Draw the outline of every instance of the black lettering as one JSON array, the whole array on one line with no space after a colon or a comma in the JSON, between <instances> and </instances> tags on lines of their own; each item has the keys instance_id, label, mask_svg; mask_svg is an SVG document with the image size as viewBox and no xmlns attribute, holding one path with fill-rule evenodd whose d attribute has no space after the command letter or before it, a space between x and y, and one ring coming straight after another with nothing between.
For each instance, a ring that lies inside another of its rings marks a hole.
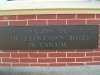
<instances>
[{"instance_id":1,"label":"black lettering","mask_svg":"<svg viewBox=\"0 0 100 75\"><path fill-rule=\"evenodd\" d=\"M44 29L40 32L43 34L48 34L53 33L53 30L49 29Z\"/></svg>"},{"instance_id":2,"label":"black lettering","mask_svg":"<svg viewBox=\"0 0 100 75\"><path fill-rule=\"evenodd\" d=\"M29 29L29 31L28 29L29 33L38 34L39 33L38 30L34 29Z\"/></svg>"},{"instance_id":3,"label":"black lettering","mask_svg":"<svg viewBox=\"0 0 100 75\"><path fill-rule=\"evenodd\" d=\"M17 41L18 40L18 36L16 35L8 37L8 40L13 41Z\"/></svg>"},{"instance_id":4,"label":"black lettering","mask_svg":"<svg viewBox=\"0 0 100 75\"><path fill-rule=\"evenodd\" d=\"M54 48L67 47L67 43L65 42L50 42L46 43L40 43L40 47L44 47L48 48L49 47Z\"/></svg>"},{"instance_id":5,"label":"black lettering","mask_svg":"<svg viewBox=\"0 0 100 75\"><path fill-rule=\"evenodd\" d=\"M88 35L70 35L69 38L71 40L82 40L80 41L84 40L82 41L86 40L89 40L90 39Z\"/></svg>"}]
</instances>

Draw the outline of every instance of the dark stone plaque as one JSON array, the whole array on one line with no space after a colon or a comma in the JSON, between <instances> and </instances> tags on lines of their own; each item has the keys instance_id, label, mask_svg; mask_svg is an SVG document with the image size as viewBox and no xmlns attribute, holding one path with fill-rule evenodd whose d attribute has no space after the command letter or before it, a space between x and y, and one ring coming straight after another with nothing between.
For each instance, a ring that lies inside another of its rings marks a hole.
<instances>
[{"instance_id":1,"label":"dark stone plaque","mask_svg":"<svg viewBox=\"0 0 100 75\"><path fill-rule=\"evenodd\" d=\"M61 26L17 26L13 27L13 26L4 27L0 27L0 50L58 50L67 49L65 50L70 49L94 49L98 48L98 35L99 25L63 25Z\"/></svg>"}]
</instances>

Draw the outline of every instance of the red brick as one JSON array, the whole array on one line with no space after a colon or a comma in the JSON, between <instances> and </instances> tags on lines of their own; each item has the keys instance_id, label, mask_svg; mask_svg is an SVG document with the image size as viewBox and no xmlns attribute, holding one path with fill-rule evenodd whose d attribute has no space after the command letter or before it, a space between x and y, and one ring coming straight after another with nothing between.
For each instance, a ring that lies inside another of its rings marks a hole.
<instances>
[{"instance_id":1,"label":"red brick","mask_svg":"<svg viewBox=\"0 0 100 75\"><path fill-rule=\"evenodd\" d=\"M48 53L48 57L66 57L66 53Z\"/></svg>"},{"instance_id":2,"label":"red brick","mask_svg":"<svg viewBox=\"0 0 100 75\"><path fill-rule=\"evenodd\" d=\"M77 17L79 19L90 19L95 18L95 14L78 14Z\"/></svg>"},{"instance_id":3,"label":"red brick","mask_svg":"<svg viewBox=\"0 0 100 75\"><path fill-rule=\"evenodd\" d=\"M83 63L67 63L67 66L82 66L86 64Z\"/></svg>"},{"instance_id":4,"label":"red brick","mask_svg":"<svg viewBox=\"0 0 100 75\"><path fill-rule=\"evenodd\" d=\"M100 24L100 20L87 20L87 24Z\"/></svg>"},{"instance_id":5,"label":"red brick","mask_svg":"<svg viewBox=\"0 0 100 75\"><path fill-rule=\"evenodd\" d=\"M75 52L75 50L57 50L57 52Z\"/></svg>"},{"instance_id":6,"label":"red brick","mask_svg":"<svg viewBox=\"0 0 100 75\"><path fill-rule=\"evenodd\" d=\"M48 64L46 64L42 63L42 64L37 63L35 64L30 64L30 66L48 66Z\"/></svg>"},{"instance_id":7,"label":"red brick","mask_svg":"<svg viewBox=\"0 0 100 75\"><path fill-rule=\"evenodd\" d=\"M19 50L20 54L22 52L26 53L25 52L27 53L28 51L29 53L32 52L37 52L37 50Z\"/></svg>"},{"instance_id":8,"label":"red brick","mask_svg":"<svg viewBox=\"0 0 100 75\"><path fill-rule=\"evenodd\" d=\"M29 19L36 19L36 15L18 15L18 20L22 20Z\"/></svg>"},{"instance_id":9,"label":"red brick","mask_svg":"<svg viewBox=\"0 0 100 75\"><path fill-rule=\"evenodd\" d=\"M19 59L8 58L4 58L3 57L2 62L7 62L14 63L18 63L19 61Z\"/></svg>"},{"instance_id":10,"label":"red brick","mask_svg":"<svg viewBox=\"0 0 100 75\"><path fill-rule=\"evenodd\" d=\"M11 53L11 57L14 58L28 58L28 53Z\"/></svg>"},{"instance_id":11,"label":"red brick","mask_svg":"<svg viewBox=\"0 0 100 75\"><path fill-rule=\"evenodd\" d=\"M96 52L100 51L100 47L99 47L94 51Z\"/></svg>"},{"instance_id":12,"label":"red brick","mask_svg":"<svg viewBox=\"0 0 100 75\"><path fill-rule=\"evenodd\" d=\"M100 40L100 36L98 39ZM100 35L100 32L99 33Z\"/></svg>"},{"instance_id":13,"label":"red brick","mask_svg":"<svg viewBox=\"0 0 100 75\"><path fill-rule=\"evenodd\" d=\"M94 61L100 61L100 57L94 57Z\"/></svg>"},{"instance_id":14,"label":"red brick","mask_svg":"<svg viewBox=\"0 0 100 75\"><path fill-rule=\"evenodd\" d=\"M95 50L92 49L88 50L90 49L81 50L79 49L75 51L78 52L93 52Z\"/></svg>"},{"instance_id":15,"label":"red brick","mask_svg":"<svg viewBox=\"0 0 100 75\"><path fill-rule=\"evenodd\" d=\"M89 52L91 53L86 53L86 56L100 56L100 52Z\"/></svg>"},{"instance_id":16,"label":"red brick","mask_svg":"<svg viewBox=\"0 0 100 75\"><path fill-rule=\"evenodd\" d=\"M76 58L76 62L87 62L92 61L93 58Z\"/></svg>"},{"instance_id":17,"label":"red brick","mask_svg":"<svg viewBox=\"0 0 100 75\"><path fill-rule=\"evenodd\" d=\"M56 50L38 50L38 52L56 52Z\"/></svg>"},{"instance_id":18,"label":"red brick","mask_svg":"<svg viewBox=\"0 0 100 75\"><path fill-rule=\"evenodd\" d=\"M78 25L85 24L85 20L67 20L67 24L74 24L72 25L76 24L80 24Z\"/></svg>"},{"instance_id":19,"label":"red brick","mask_svg":"<svg viewBox=\"0 0 100 75\"><path fill-rule=\"evenodd\" d=\"M27 21L9 21L9 26L27 26Z\"/></svg>"},{"instance_id":20,"label":"red brick","mask_svg":"<svg viewBox=\"0 0 100 75\"><path fill-rule=\"evenodd\" d=\"M18 50L2 50L2 52L4 52L11 53L9 52L13 53L11 52L18 53Z\"/></svg>"},{"instance_id":21,"label":"red brick","mask_svg":"<svg viewBox=\"0 0 100 75\"><path fill-rule=\"evenodd\" d=\"M5 20L5 16L0 16L0 20Z\"/></svg>"},{"instance_id":22,"label":"red brick","mask_svg":"<svg viewBox=\"0 0 100 75\"><path fill-rule=\"evenodd\" d=\"M100 14L96 14L96 18L100 18Z\"/></svg>"},{"instance_id":23,"label":"red brick","mask_svg":"<svg viewBox=\"0 0 100 75\"><path fill-rule=\"evenodd\" d=\"M66 24L66 20L48 20L48 25L65 25Z\"/></svg>"},{"instance_id":24,"label":"red brick","mask_svg":"<svg viewBox=\"0 0 100 75\"><path fill-rule=\"evenodd\" d=\"M28 20L28 25L31 26L39 26L46 25L46 20Z\"/></svg>"},{"instance_id":25,"label":"red brick","mask_svg":"<svg viewBox=\"0 0 100 75\"><path fill-rule=\"evenodd\" d=\"M58 14L57 17L57 19L75 19L76 17L76 15L74 14Z\"/></svg>"},{"instance_id":26,"label":"red brick","mask_svg":"<svg viewBox=\"0 0 100 75\"><path fill-rule=\"evenodd\" d=\"M13 62L12 66L29 66L29 64L25 64L23 63L22 65L21 63L17 64L19 63L15 64Z\"/></svg>"},{"instance_id":27,"label":"red brick","mask_svg":"<svg viewBox=\"0 0 100 75\"><path fill-rule=\"evenodd\" d=\"M57 62L75 62L75 58L57 58Z\"/></svg>"},{"instance_id":28,"label":"red brick","mask_svg":"<svg viewBox=\"0 0 100 75\"><path fill-rule=\"evenodd\" d=\"M20 62L23 63L30 63L37 62L37 59L32 59L29 58L25 59L20 59Z\"/></svg>"},{"instance_id":29,"label":"red brick","mask_svg":"<svg viewBox=\"0 0 100 75\"><path fill-rule=\"evenodd\" d=\"M8 26L8 21L0 21L0 26Z\"/></svg>"},{"instance_id":30,"label":"red brick","mask_svg":"<svg viewBox=\"0 0 100 75\"><path fill-rule=\"evenodd\" d=\"M17 20L16 15L11 15L6 17L8 17L8 20L16 20L16 18Z\"/></svg>"},{"instance_id":31,"label":"red brick","mask_svg":"<svg viewBox=\"0 0 100 75\"><path fill-rule=\"evenodd\" d=\"M34 58L38 58L47 57L47 53L30 53L29 56Z\"/></svg>"},{"instance_id":32,"label":"red brick","mask_svg":"<svg viewBox=\"0 0 100 75\"><path fill-rule=\"evenodd\" d=\"M10 57L10 53L0 53L0 57Z\"/></svg>"},{"instance_id":33,"label":"red brick","mask_svg":"<svg viewBox=\"0 0 100 75\"><path fill-rule=\"evenodd\" d=\"M9 63L0 63L0 66L11 66L11 64Z\"/></svg>"},{"instance_id":34,"label":"red brick","mask_svg":"<svg viewBox=\"0 0 100 75\"><path fill-rule=\"evenodd\" d=\"M90 63L86 63L86 65L100 65L100 62L88 62Z\"/></svg>"},{"instance_id":35,"label":"red brick","mask_svg":"<svg viewBox=\"0 0 100 75\"><path fill-rule=\"evenodd\" d=\"M16 15L11 15L9 16L0 16L0 20L16 20Z\"/></svg>"},{"instance_id":36,"label":"red brick","mask_svg":"<svg viewBox=\"0 0 100 75\"><path fill-rule=\"evenodd\" d=\"M56 15L54 14L39 14L38 16L37 14L37 19L56 19Z\"/></svg>"},{"instance_id":37,"label":"red brick","mask_svg":"<svg viewBox=\"0 0 100 75\"><path fill-rule=\"evenodd\" d=\"M39 64L40 62L45 63L57 62L56 61L56 59L54 58L45 58L41 59L38 59Z\"/></svg>"},{"instance_id":38,"label":"red brick","mask_svg":"<svg viewBox=\"0 0 100 75\"><path fill-rule=\"evenodd\" d=\"M85 57L85 53L69 53L68 52L67 57Z\"/></svg>"},{"instance_id":39,"label":"red brick","mask_svg":"<svg viewBox=\"0 0 100 75\"><path fill-rule=\"evenodd\" d=\"M100 42L98 42L98 46L100 46Z\"/></svg>"},{"instance_id":40,"label":"red brick","mask_svg":"<svg viewBox=\"0 0 100 75\"><path fill-rule=\"evenodd\" d=\"M0 50L0 52L1 54L2 50Z\"/></svg>"},{"instance_id":41,"label":"red brick","mask_svg":"<svg viewBox=\"0 0 100 75\"><path fill-rule=\"evenodd\" d=\"M66 63L50 63L49 66L66 66Z\"/></svg>"}]
</instances>

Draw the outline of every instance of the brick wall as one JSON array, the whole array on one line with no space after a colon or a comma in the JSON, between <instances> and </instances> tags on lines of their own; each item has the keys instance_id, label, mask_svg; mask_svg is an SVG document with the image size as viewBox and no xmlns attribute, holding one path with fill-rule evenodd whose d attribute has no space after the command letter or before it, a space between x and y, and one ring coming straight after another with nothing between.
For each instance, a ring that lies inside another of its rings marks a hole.
<instances>
[{"instance_id":1,"label":"brick wall","mask_svg":"<svg viewBox=\"0 0 100 75\"><path fill-rule=\"evenodd\" d=\"M82 66L87 65L100 65L100 48L99 48L95 50L51 50L53 51L49 50L40 50L42 51L36 50L22 50L24 51L20 50L1 50L0 53L0 66L77 66L84 65ZM41 15L43 14L38 14L33 15L21 15L5 16L0 16L0 26L33 26L38 25L36 26L41 25L53 25L51 24L55 25L60 24L60 25L67 24L100 24L100 15L98 14L62 14L64 15L59 14L55 14L51 15L53 14L46 15L48 14ZM100 47L100 42L99 45Z\"/></svg>"}]
</instances>

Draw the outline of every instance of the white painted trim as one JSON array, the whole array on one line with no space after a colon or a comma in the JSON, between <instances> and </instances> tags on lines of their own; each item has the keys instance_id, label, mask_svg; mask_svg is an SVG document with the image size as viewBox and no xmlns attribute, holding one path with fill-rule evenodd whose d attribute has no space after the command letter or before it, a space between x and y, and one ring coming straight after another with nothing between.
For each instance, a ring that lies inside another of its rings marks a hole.
<instances>
[{"instance_id":1,"label":"white painted trim","mask_svg":"<svg viewBox=\"0 0 100 75\"><path fill-rule=\"evenodd\" d=\"M63 9L64 8L69 8L67 9L72 8L88 8L88 9L92 8L96 9L100 9L100 1L97 1L94 0L90 1L24 1L26 2L20 1L6 1L8 2L4 1L2 3L2 0L0 6L0 10L11 10L26 9L54 9L57 8L55 9L59 8Z\"/></svg>"}]
</instances>

